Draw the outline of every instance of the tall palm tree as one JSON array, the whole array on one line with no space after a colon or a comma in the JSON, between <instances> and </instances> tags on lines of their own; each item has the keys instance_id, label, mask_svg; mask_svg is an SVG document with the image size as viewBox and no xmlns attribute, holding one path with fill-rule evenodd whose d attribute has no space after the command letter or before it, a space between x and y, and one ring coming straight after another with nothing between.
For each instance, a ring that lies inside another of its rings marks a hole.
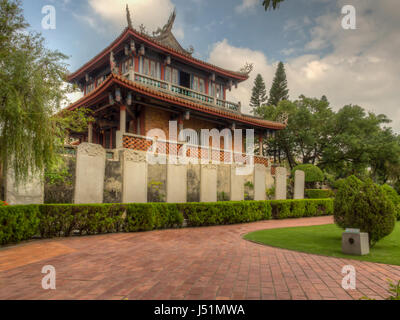
<instances>
[{"instance_id":1,"label":"tall palm tree","mask_svg":"<svg viewBox=\"0 0 400 320\"><path fill-rule=\"evenodd\" d=\"M265 10L271 9L276 10L278 8L279 8L280 3L284 1L285 0L264 0L263 5L265 8Z\"/></svg>"}]
</instances>

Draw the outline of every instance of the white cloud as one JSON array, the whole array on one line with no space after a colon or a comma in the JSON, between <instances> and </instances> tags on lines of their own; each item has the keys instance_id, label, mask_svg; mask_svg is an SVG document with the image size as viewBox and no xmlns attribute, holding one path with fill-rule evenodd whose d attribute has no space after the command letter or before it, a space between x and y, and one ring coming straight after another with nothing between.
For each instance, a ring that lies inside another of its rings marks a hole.
<instances>
[{"instance_id":1,"label":"white cloud","mask_svg":"<svg viewBox=\"0 0 400 320\"><path fill-rule=\"evenodd\" d=\"M242 13L247 11L252 10L258 5L260 5L260 0L242 0L242 3L236 7L235 6L235 11L238 13Z\"/></svg>"},{"instance_id":2,"label":"white cloud","mask_svg":"<svg viewBox=\"0 0 400 320\"><path fill-rule=\"evenodd\" d=\"M344 0L338 0L338 11L320 17L315 21L315 25L311 30L311 40L305 44L305 54L288 59L285 63L289 86L291 99L295 99L301 94L313 97L319 97L326 95L336 110L347 104L357 104L368 110L377 113L384 113L394 120L392 125L396 131L400 131L400 96L398 86L400 82L400 60L397 55L400 50L400 38L398 32L400 25L400 2L396 0L389 0L381 1L378 6L374 0L352 0L357 12L357 30L342 30L340 8L348 2ZM259 73L263 76L268 90L270 88L275 71L276 61L271 61L261 52L248 49L234 47L225 40L214 45L209 58L211 62L229 69L238 70L246 61L255 63L255 68L249 80L239 85L239 89L233 89L228 98L237 101L241 101L243 105L248 106L255 76ZM316 50L331 48L332 52L321 57ZM286 48L285 53L293 53L292 48Z\"/></svg>"},{"instance_id":3,"label":"white cloud","mask_svg":"<svg viewBox=\"0 0 400 320\"><path fill-rule=\"evenodd\" d=\"M170 0L89 0L90 13L80 17L88 22L90 26L102 30L106 27L108 30L111 28L117 31L121 31L127 26L126 15L126 4L128 4L131 14L133 24L136 29L142 24L146 27L147 31L155 31L158 27L162 27L167 21L174 8L174 6ZM184 34L184 29L178 26L176 26L177 33L179 38L182 39Z\"/></svg>"},{"instance_id":4,"label":"white cloud","mask_svg":"<svg viewBox=\"0 0 400 320\"><path fill-rule=\"evenodd\" d=\"M238 85L238 89L233 88L231 92L228 93L228 98L236 102L241 101L244 108L243 112L249 112L248 105L250 100L252 85L253 87L254 80L257 74L261 74L263 77L267 85L271 82L275 72L275 67L261 51L254 51L247 48L238 48L230 45L226 39L215 44L211 51L209 61L213 64L217 65L230 70L239 70L247 62L254 64L254 69L248 80Z\"/></svg>"}]
</instances>

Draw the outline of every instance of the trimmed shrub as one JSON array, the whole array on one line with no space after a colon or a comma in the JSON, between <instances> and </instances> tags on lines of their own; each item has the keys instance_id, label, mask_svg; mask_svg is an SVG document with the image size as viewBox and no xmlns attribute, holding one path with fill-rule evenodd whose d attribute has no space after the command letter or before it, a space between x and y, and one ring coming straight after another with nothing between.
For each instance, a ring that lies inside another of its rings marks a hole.
<instances>
[{"instance_id":1,"label":"trimmed shrub","mask_svg":"<svg viewBox=\"0 0 400 320\"><path fill-rule=\"evenodd\" d=\"M388 235L394 230L395 224L395 211L393 203L387 196L381 187L376 185L370 180L363 182L355 177L351 176L345 180L337 192L334 207L334 215L336 224L340 227L345 228L356 228L369 234L370 245L374 246L379 240Z\"/></svg>"},{"instance_id":2,"label":"trimmed shrub","mask_svg":"<svg viewBox=\"0 0 400 320\"><path fill-rule=\"evenodd\" d=\"M334 192L331 190L313 189L306 189L305 192L305 197L309 199L323 199L334 198L335 196Z\"/></svg>"},{"instance_id":3,"label":"trimmed shrub","mask_svg":"<svg viewBox=\"0 0 400 320\"><path fill-rule=\"evenodd\" d=\"M77 205L65 204L30 206L6 206L0 207L0 244L12 243L29 239L36 235L46 238L70 236L76 231L81 235L88 235L118 232L134 232L177 227L182 226L185 217L188 221L188 226L200 226L223 225L252 222L263 220L270 220L272 216L277 219L315 216L332 214L333 208L333 202L330 198L325 200L295 200L273 201L255 201L204 203L170 204L164 203L132 204L109 204Z\"/></svg>"},{"instance_id":4,"label":"trimmed shrub","mask_svg":"<svg viewBox=\"0 0 400 320\"><path fill-rule=\"evenodd\" d=\"M0 206L0 244L2 245L12 243L16 243L21 241L30 239L38 233L39 219L38 217L39 213L38 206L34 205L30 205L24 206Z\"/></svg>"},{"instance_id":5,"label":"trimmed shrub","mask_svg":"<svg viewBox=\"0 0 400 320\"><path fill-rule=\"evenodd\" d=\"M392 202L395 208L395 212L397 220L400 220L400 197L394 188L386 184L382 186L382 189L383 191L386 195Z\"/></svg>"},{"instance_id":6,"label":"trimmed shrub","mask_svg":"<svg viewBox=\"0 0 400 320\"><path fill-rule=\"evenodd\" d=\"M124 217L125 208L119 204L104 204L82 205L72 205L68 204L64 205L43 205L39 206L41 223L39 227L41 236L45 238L49 238L59 236L70 236L74 231L78 231L82 235L88 235L118 232L123 231Z\"/></svg>"},{"instance_id":7,"label":"trimmed shrub","mask_svg":"<svg viewBox=\"0 0 400 320\"><path fill-rule=\"evenodd\" d=\"M188 221L188 225L193 226L227 225L231 224L251 222L271 219L271 207L269 203L265 201L234 202L230 201L229 202L217 203L191 203L178 205L178 208L182 211L184 216Z\"/></svg>"},{"instance_id":8,"label":"trimmed shrub","mask_svg":"<svg viewBox=\"0 0 400 320\"><path fill-rule=\"evenodd\" d=\"M130 204L126 205L126 218L124 230L127 232L148 231L158 229L170 228L176 226L181 226L183 222L183 215L178 209L176 204L156 203L151 203L147 204Z\"/></svg>"},{"instance_id":9,"label":"trimmed shrub","mask_svg":"<svg viewBox=\"0 0 400 320\"><path fill-rule=\"evenodd\" d=\"M314 165L310 164L303 164L296 166L292 171L292 176L294 176L296 170L305 171L305 182L311 184L324 181L325 176L324 175L323 171L318 167Z\"/></svg>"},{"instance_id":10,"label":"trimmed shrub","mask_svg":"<svg viewBox=\"0 0 400 320\"><path fill-rule=\"evenodd\" d=\"M272 208L272 215L273 219L285 219L292 218L311 217L331 215L333 214L333 208L334 204L332 199L311 199L307 200L276 200L270 201Z\"/></svg>"}]
</instances>

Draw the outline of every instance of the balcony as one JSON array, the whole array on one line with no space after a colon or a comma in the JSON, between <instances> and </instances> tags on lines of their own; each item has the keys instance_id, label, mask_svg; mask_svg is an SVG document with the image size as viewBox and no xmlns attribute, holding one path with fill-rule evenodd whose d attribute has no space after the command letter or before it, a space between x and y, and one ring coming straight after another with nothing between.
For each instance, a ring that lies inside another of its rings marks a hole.
<instances>
[{"instance_id":1,"label":"balcony","mask_svg":"<svg viewBox=\"0 0 400 320\"><path fill-rule=\"evenodd\" d=\"M230 164L232 163L249 165L254 164L260 164L267 167L271 164L272 160L260 155L240 153L235 152L232 150L224 150L205 146L193 145L189 145L188 143L156 139L148 137L125 133L123 136L123 148L145 152L151 152L156 155L161 156L173 156L184 157L188 159L195 159L201 163L207 163L212 162Z\"/></svg>"},{"instance_id":2,"label":"balcony","mask_svg":"<svg viewBox=\"0 0 400 320\"><path fill-rule=\"evenodd\" d=\"M236 113L241 113L241 106L239 103L235 103L219 99L197 91L158 79L145 75L135 72L133 73L132 71L124 74L124 76L128 79L142 84L185 99L188 99L194 102L225 110Z\"/></svg>"}]
</instances>

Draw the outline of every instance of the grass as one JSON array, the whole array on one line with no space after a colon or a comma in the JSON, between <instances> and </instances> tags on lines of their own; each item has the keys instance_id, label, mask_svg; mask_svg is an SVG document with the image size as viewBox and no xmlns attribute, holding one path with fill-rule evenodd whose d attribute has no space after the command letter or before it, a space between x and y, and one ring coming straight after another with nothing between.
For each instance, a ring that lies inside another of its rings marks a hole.
<instances>
[{"instance_id":1,"label":"grass","mask_svg":"<svg viewBox=\"0 0 400 320\"><path fill-rule=\"evenodd\" d=\"M366 261L396 265L400 265L400 222L397 222L395 229L392 234L378 242L370 251L370 254L363 256L344 255L341 250L341 241L343 230L334 225L328 225L304 227L264 230L247 234L244 239L275 247L303 252L328 256Z\"/></svg>"}]
</instances>

